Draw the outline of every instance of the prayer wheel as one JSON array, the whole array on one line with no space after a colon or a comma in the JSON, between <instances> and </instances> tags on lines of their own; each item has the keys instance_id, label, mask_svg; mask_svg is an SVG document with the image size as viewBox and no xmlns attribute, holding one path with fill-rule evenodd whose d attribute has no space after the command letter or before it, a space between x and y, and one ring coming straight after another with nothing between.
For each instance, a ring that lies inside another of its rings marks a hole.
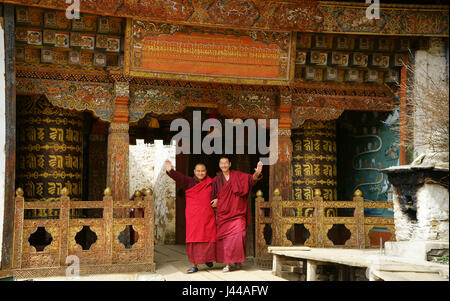
<instances>
[{"instance_id":1,"label":"prayer wheel","mask_svg":"<svg viewBox=\"0 0 450 301\"><path fill-rule=\"evenodd\" d=\"M295 200L313 200L315 189L320 189L324 201L337 201L337 161L336 138L336 121L306 121L301 127L292 132L293 148L293 158L292 162L293 170L293 192Z\"/></svg>"},{"instance_id":2,"label":"prayer wheel","mask_svg":"<svg viewBox=\"0 0 450 301\"><path fill-rule=\"evenodd\" d=\"M17 141L16 150L17 154L16 171L16 187L23 187L25 201L56 201L60 199L61 191L65 186L68 190L71 200L81 200L82 190L82 134L83 116L82 112L71 111L55 107L43 96L17 96ZM36 209L26 212L26 218L56 218L59 213L55 210Z\"/></svg>"}]
</instances>

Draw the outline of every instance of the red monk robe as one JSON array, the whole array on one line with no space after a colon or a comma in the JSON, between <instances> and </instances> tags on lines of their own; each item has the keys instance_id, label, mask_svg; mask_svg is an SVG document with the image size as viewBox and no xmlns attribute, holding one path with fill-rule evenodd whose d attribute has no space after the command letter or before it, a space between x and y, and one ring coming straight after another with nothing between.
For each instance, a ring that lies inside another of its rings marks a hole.
<instances>
[{"instance_id":1,"label":"red monk robe","mask_svg":"<svg viewBox=\"0 0 450 301\"><path fill-rule=\"evenodd\" d=\"M211 199L218 199L216 210L217 237L216 250L216 261L228 264L235 263L241 263L245 261L245 254L247 238L246 237L246 226L250 224L251 216L248 200L251 189L256 183L255 176L234 170L230 170L230 176L228 182L222 173L212 180L212 190Z\"/></svg>"},{"instance_id":2,"label":"red monk robe","mask_svg":"<svg viewBox=\"0 0 450 301\"><path fill-rule=\"evenodd\" d=\"M199 182L196 177L188 177L172 169L168 174L173 179L174 179L181 188L185 189L186 205L185 213L186 219L186 248L189 260L192 264L199 264L216 261L216 234L215 215L210 203L211 189L212 179L207 176L204 180Z\"/></svg>"}]
</instances>

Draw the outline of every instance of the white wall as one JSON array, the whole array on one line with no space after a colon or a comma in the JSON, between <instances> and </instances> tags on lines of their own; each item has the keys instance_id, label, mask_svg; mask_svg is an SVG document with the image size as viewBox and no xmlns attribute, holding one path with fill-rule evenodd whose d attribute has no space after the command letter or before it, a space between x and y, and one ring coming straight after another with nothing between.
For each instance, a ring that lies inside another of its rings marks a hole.
<instances>
[{"instance_id":1,"label":"white wall","mask_svg":"<svg viewBox=\"0 0 450 301\"><path fill-rule=\"evenodd\" d=\"M130 145L129 152L130 183L129 184L130 197L134 194L135 190L141 190L144 188L150 188L153 190L155 213L155 244L175 244L175 195L176 185L174 181L166 175L164 164L168 158L175 167L176 151L176 145L163 145L163 140L155 140L153 144L145 144L143 140L137 140L135 145Z\"/></svg>"},{"instance_id":2,"label":"white wall","mask_svg":"<svg viewBox=\"0 0 450 301\"><path fill-rule=\"evenodd\" d=\"M0 15L0 262L2 254L1 250L3 234L4 213L5 179L5 140L6 136L5 103L5 53L4 34L4 30L2 26L2 21L3 19Z\"/></svg>"}]
</instances>

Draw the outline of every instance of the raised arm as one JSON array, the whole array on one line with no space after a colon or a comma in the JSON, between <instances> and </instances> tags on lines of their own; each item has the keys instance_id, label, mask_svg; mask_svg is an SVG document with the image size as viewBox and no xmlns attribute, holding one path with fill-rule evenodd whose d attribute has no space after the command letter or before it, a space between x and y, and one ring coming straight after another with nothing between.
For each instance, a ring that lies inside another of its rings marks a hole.
<instances>
[{"instance_id":1,"label":"raised arm","mask_svg":"<svg viewBox=\"0 0 450 301\"><path fill-rule=\"evenodd\" d=\"M182 173L177 171L173 169L172 163L168 160L166 160L165 166L166 170L166 174L170 177L183 189L188 189L189 187L189 183L191 182L191 178L182 174Z\"/></svg>"},{"instance_id":2,"label":"raised arm","mask_svg":"<svg viewBox=\"0 0 450 301\"><path fill-rule=\"evenodd\" d=\"M255 171L252 177L249 178L249 184L250 186L254 186L258 180L262 179L262 170L263 164L260 160L257 165L257 168L255 168Z\"/></svg>"}]
</instances>

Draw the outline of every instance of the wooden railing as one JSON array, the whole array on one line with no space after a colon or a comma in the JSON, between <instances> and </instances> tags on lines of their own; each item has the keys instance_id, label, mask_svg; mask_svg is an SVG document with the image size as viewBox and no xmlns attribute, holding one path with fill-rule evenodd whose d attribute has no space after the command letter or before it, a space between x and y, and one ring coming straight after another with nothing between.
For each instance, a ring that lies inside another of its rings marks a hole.
<instances>
[{"instance_id":1,"label":"wooden railing","mask_svg":"<svg viewBox=\"0 0 450 301\"><path fill-rule=\"evenodd\" d=\"M255 235L256 239L255 262L261 266L271 266L272 258L267 250L267 246L291 246L295 244L289 239L287 233L294 230L295 225L303 227L309 232L309 237L301 244L297 243L294 245L303 245L312 247L329 248L335 247L346 248L366 248L371 247L369 234L373 227L387 228L391 233L391 240L395 240L395 234L394 219L389 217L364 216L364 208L393 208L392 202L365 202L360 190L355 191L352 201L323 201L319 188L315 190L313 201L283 201L277 188L273 198L270 202L264 200L262 192L258 190L255 207ZM351 233L344 244L335 244L329 237L330 231L339 226ZM353 215L341 217L337 214L340 208L353 209Z\"/></svg>"},{"instance_id":2,"label":"wooden railing","mask_svg":"<svg viewBox=\"0 0 450 301\"><path fill-rule=\"evenodd\" d=\"M79 275L130 272L151 272L155 271L154 258L154 236L153 232L154 216L153 197L151 191L147 189L144 196L135 197L134 200L119 201L113 200L111 190L107 187L102 201L71 201L66 189L62 189L60 201L52 202L27 202L24 198L22 189L18 188L16 192L15 205L15 217L13 255L13 264L14 276L18 278L28 278L66 275L67 267L71 266L71 275L75 275L77 266L79 266ZM58 218L25 218L25 210L59 210ZM72 209L96 209L103 211L100 218L82 218L69 215ZM93 243L88 246L82 247L77 241L76 237L85 227L89 227L90 233L94 238ZM32 235L38 231L40 227L50 244L40 246L32 245Z\"/></svg>"}]
</instances>

